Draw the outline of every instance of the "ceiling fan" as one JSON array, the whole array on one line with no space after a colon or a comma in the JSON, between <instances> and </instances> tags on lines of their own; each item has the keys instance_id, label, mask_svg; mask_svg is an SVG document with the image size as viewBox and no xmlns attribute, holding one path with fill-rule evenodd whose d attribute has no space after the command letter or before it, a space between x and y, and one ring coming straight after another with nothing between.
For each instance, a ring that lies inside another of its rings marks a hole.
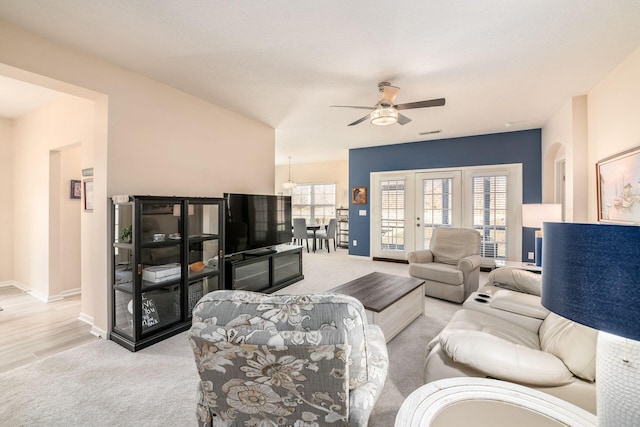
<instances>
[{"instance_id":1,"label":"ceiling fan","mask_svg":"<svg viewBox=\"0 0 640 427\"><path fill-rule=\"evenodd\" d=\"M395 99L400 89L400 88L393 86L388 82L381 82L378 84L379 92L383 94L381 99L374 107L338 105L333 105L329 107L351 108L372 110L369 114L349 124L348 126L353 126L365 121L368 117L373 125L388 125L396 123L403 125L409 123L411 119L399 113L398 110L403 110L420 108L441 106L445 105L445 99L443 98L400 104L394 104Z\"/></svg>"}]
</instances>

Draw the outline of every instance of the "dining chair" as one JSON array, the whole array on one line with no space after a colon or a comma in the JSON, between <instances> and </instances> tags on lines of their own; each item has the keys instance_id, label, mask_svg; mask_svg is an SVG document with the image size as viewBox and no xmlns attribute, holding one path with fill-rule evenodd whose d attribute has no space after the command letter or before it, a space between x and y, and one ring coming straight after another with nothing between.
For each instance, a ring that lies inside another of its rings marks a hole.
<instances>
[{"instance_id":1,"label":"dining chair","mask_svg":"<svg viewBox=\"0 0 640 427\"><path fill-rule=\"evenodd\" d=\"M307 230L306 219L304 218L293 218L293 236L294 242L299 242L297 243L302 244L302 240L306 241L307 252L309 253L309 244L308 240L313 238L313 234Z\"/></svg>"},{"instance_id":2,"label":"dining chair","mask_svg":"<svg viewBox=\"0 0 640 427\"><path fill-rule=\"evenodd\" d=\"M334 251L336 250L336 219L334 218L329 220L328 227L327 225L326 231L320 231L316 234L316 238L320 241L320 249L322 249L322 242L326 240L327 251L330 252L329 244L329 240L333 239Z\"/></svg>"}]
</instances>

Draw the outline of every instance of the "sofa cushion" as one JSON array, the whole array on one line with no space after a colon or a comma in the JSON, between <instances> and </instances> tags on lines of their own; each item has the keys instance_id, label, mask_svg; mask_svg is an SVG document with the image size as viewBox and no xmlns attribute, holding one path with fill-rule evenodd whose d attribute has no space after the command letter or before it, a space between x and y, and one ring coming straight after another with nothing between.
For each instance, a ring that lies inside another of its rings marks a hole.
<instances>
[{"instance_id":1,"label":"sofa cushion","mask_svg":"<svg viewBox=\"0 0 640 427\"><path fill-rule=\"evenodd\" d=\"M540 296L541 294L541 275L515 267L505 267L492 270L488 276L488 284L494 284L506 288L529 294Z\"/></svg>"},{"instance_id":2,"label":"sofa cushion","mask_svg":"<svg viewBox=\"0 0 640 427\"><path fill-rule=\"evenodd\" d=\"M441 227L435 230L430 242L430 248L434 256L435 262L456 265L460 259L472 255L480 254L480 234L476 230L470 229L447 228Z\"/></svg>"},{"instance_id":3,"label":"sofa cushion","mask_svg":"<svg viewBox=\"0 0 640 427\"><path fill-rule=\"evenodd\" d=\"M443 351L456 362L484 373L488 376L516 382L546 386L555 386L570 383L573 375L560 359L552 354L541 351L537 332L532 331L506 320L478 311L462 309L456 312L437 338Z\"/></svg>"},{"instance_id":4,"label":"sofa cushion","mask_svg":"<svg viewBox=\"0 0 640 427\"><path fill-rule=\"evenodd\" d=\"M424 279L454 285L461 285L464 279L463 272L457 269L455 265L436 263L429 263L425 264L409 264L409 274L414 277L418 277Z\"/></svg>"},{"instance_id":5,"label":"sofa cushion","mask_svg":"<svg viewBox=\"0 0 640 427\"><path fill-rule=\"evenodd\" d=\"M489 377L526 384L542 386L556 386L570 383L574 377L560 359L551 354L514 343L485 332L466 330L452 330L440 336L440 344L444 352L454 361L483 373Z\"/></svg>"},{"instance_id":6,"label":"sofa cushion","mask_svg":"<svg viewBox=\"0 0 640 427\"><path fill-rule=\"evenodd\" d=\"M543 320L546 318L550 311L541 304L540 297L526 293L518 292L507 289L500 289L494 293L490 301L490 305L492 308L518 314L524 316Z\"/></svg>"},{"instance_id":7,"label":"sofa cushion","mask_svg":"<svg viewBox=\"0 0 640 427\"><path fill-rule=\"evenodd\" d=\"M595 375L597 332L596 330L569 320L562 317L554 313L550 313L543 322L539 331L541 347L543 351L551 353L560 358L572 373L577 376L588 381L595 381Z\"/></svg>"},{"instance_id":8,"label":"sofa cushion","mask_svg":"<svg viewBox=\"0 0 640 427\"><path fill-rule=\"evenodd\" d=\"M463 309L456 312L452 318L439 335L442 336L454 330L476 331L495 336L506 341L533 349L540 350L539 339L537 333L523 327L514 323L479 311Z\"/></svg>"}]
</instances>

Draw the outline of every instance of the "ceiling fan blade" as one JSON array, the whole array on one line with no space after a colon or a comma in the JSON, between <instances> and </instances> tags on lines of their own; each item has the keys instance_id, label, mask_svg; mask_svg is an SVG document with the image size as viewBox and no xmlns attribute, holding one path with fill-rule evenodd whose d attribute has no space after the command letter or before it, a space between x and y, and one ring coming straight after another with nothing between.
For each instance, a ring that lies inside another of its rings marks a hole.
<instances>
[{"instance_id":1,"label":"ceiling fan blade","mask_svg":"<svg viewBox=\"0 0 640 427\"><path fill-rule=\"evenodd\" d=\"M349 124L348 126L353 126L358 124L368 119L369 118L369 114L368 114L363 117Z\"/></svg>"},{"instance_id":2,"label":"ceiling fan blade","mask_svg":"<svg viewBox=\"0 0 640 427\"><path fill-rule=\"evenodd\" d=\"M383 87L383 91L382 98L380 102L380 104L384 104L393 105L395 99L400 89L400 88L388 85Z\"/></svg>"},{"instance_id":3,"label":"ceiling fan blade","mask_svg":"<svg viewBox=\"0 0 640 427\"><path fill-rule=\"evenodd\" d=\"M397 123L401 125L404 125L412 121L411 120L411 119L406 116L402 115L403 114L398 114L398 119Z\"/></svg>"},{"instance_id":4,"label":"ceiling fan blade","mask_svg":"<svg viewBox=\"0 0 640 427\"><path fill-rule=\"evenodd\" d=\"M402 110L420 108L441 106L445 105L445 98L434 99L430 100L414 102L402 104L395 105L396 110Z\"/></svg>"},{"instance_id":5,"label":"ceiling fan blade","mask_svg":"<svg viewBox=\"0 0 640 427\"><path fill-rule=\"evenodd\" d=\"M348 108L363 109L373 110L375 107L356 106L338 105L331 105L330 107Z\"/></svg>"}]
</instances>

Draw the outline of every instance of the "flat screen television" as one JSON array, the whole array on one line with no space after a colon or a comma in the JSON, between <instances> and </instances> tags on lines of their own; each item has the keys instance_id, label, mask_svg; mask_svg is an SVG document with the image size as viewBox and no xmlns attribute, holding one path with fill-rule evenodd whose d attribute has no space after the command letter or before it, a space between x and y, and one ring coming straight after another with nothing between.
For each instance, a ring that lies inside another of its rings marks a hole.
<instances>
[{"instance_id":1,"label":"flat screen television","mask_svg":"<svg viewBox=\"0 0 640 427\"><path fill-rule=\"evenodd\" d=\"M225 193L226 204L225 223L225 251L226 255L249 251L253 251L285 243L290 243L292 239L292 216L291 197L280 195L261 195Z\"/></svg>"}]
</instances>

